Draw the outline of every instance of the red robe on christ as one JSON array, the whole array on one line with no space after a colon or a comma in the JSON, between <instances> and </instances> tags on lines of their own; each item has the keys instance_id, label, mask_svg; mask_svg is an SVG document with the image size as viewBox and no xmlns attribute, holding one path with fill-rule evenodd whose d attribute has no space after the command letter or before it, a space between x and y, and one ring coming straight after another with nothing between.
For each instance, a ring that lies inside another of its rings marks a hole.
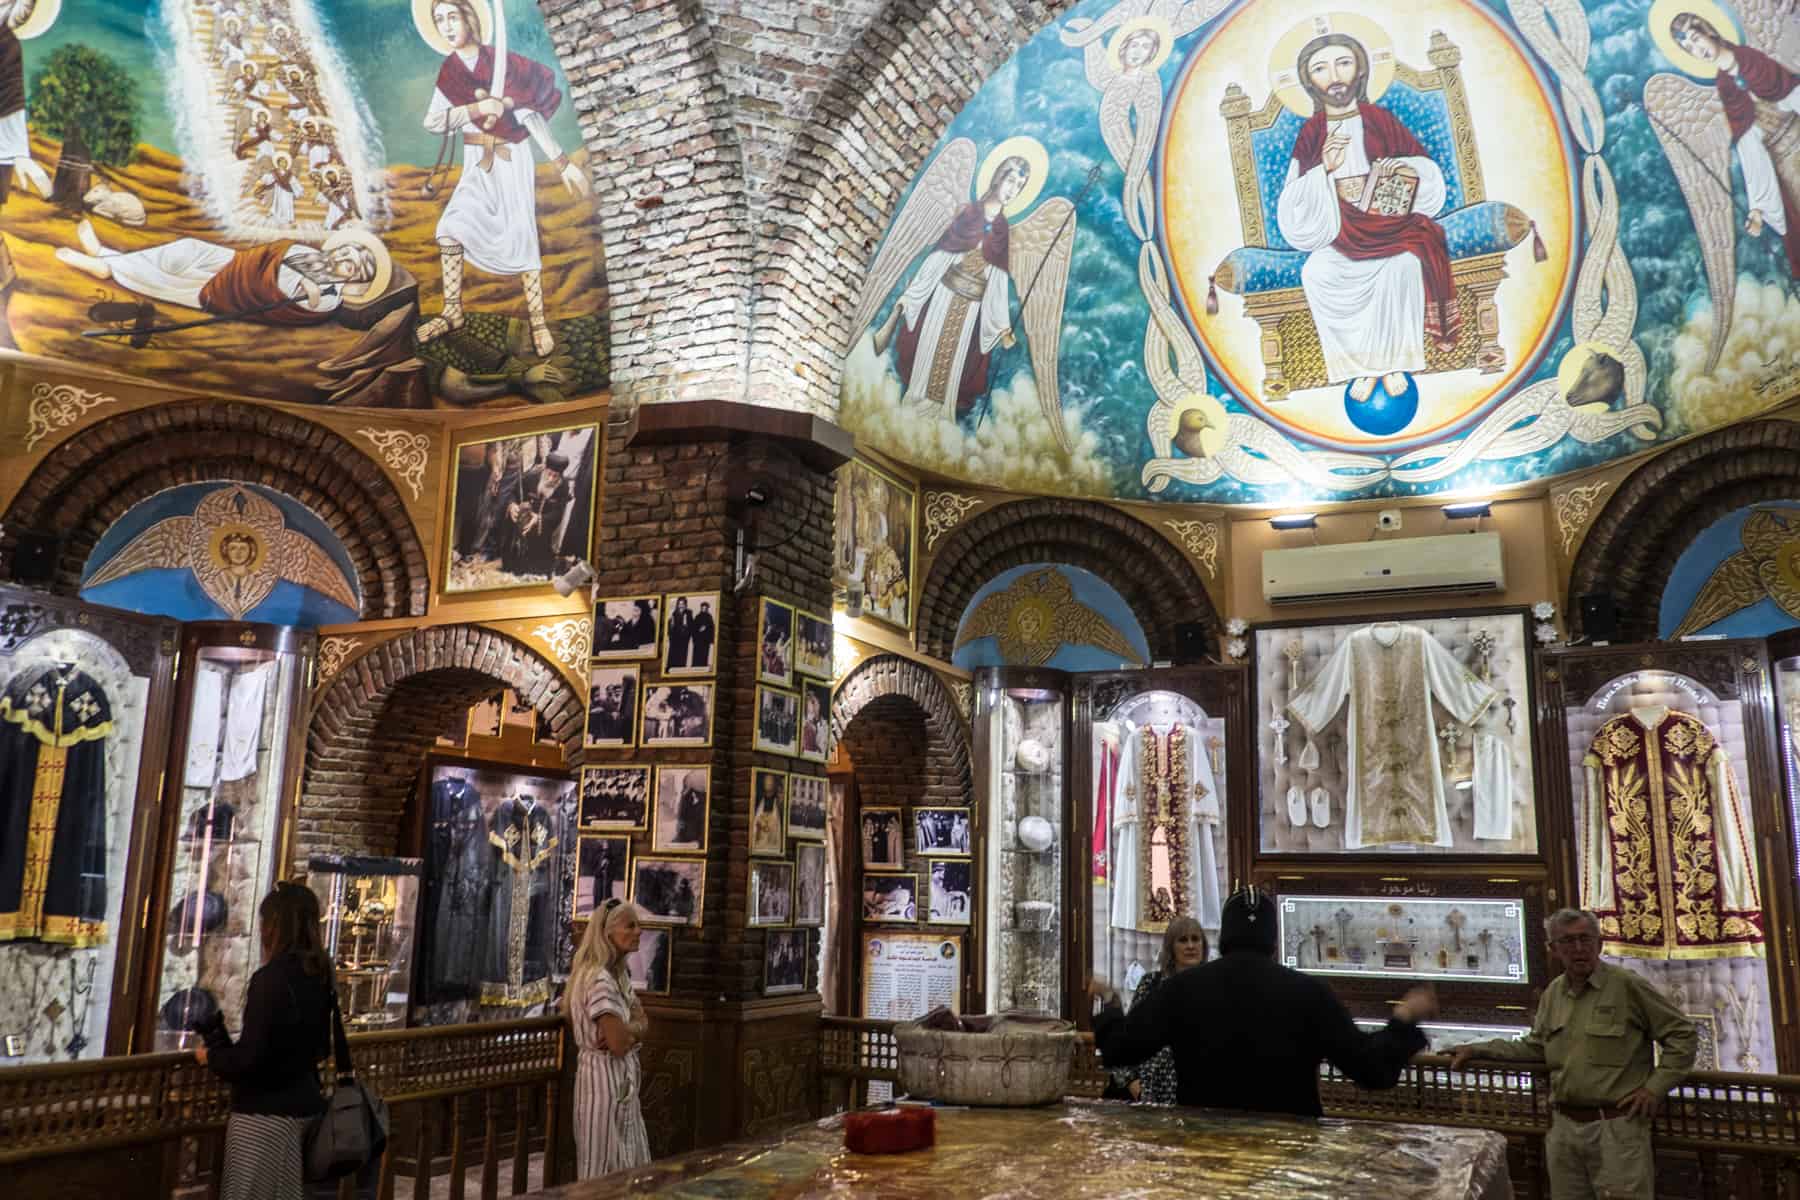
<instances>
[{"instance_id":1,"label":"red robe on christ","mask_svg":"<svg viewBox=\"0 0 1800 1200\"><path fill-rule=\"evenodd\" d=\"M1716 89L1724 109L1734 146L1755 124L1755 101L1776 102L1787 98L1800 83L1800 76L1761 52L1747 46L1729 46L1737 67L1736 76L1722 71L1716 75ZM1800 205L1787 182L1778 172L1787 231L1784 237L1784 247L1791 274L1800 279Z\"/></svg>"},{"instance_id":2,"label":"red robe on christ","mask_svg":"<svg viewBox=\"0 0 1800 1200\"><path fill-rule=\"evenodd\" d=\"M1393 216L1364 212L1339 196L1340 232L1331 245L1347 258L1360 261L1410 253L1420 261L1426 302L1423 330L1430 341L1455 342L1462 322L1443 229L1433 218L1421 213ZM1379 106L1363 102L1358 109L1362 120L1364 152L1372 165L1381 158L1431 157L1400 120ZM1302 174L1321 164L1328 127L1327 115L1319 109L1301 126L1292 155Z\"/></svg>"}]
</instances>

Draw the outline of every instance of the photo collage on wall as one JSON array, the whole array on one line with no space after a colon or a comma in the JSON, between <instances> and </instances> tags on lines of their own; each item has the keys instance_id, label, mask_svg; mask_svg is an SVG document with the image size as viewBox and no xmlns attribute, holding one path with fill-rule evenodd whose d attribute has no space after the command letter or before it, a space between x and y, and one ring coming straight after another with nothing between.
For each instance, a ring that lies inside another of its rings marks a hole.
<instances>
[{"instance_id":1,"label":"photo collage on wall","mask_svg":"<svg viewBox=\"0 0 1800 1200\"><path fill-rule=\"evenodd\" d=\"M968 807L917 804L910 807L867 805L860 809L858 828L862 869L862 919L865 924L972 926L977 892L973 854L973 814ZM913 868L908 868L908 833L911 837Z\"/></svg>"}]
</instances>

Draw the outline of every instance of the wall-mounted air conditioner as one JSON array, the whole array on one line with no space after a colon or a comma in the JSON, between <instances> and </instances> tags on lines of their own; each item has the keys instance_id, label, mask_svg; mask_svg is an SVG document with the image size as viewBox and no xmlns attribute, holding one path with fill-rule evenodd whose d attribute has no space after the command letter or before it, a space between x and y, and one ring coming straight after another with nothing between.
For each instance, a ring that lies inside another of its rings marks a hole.
<instances>
[{"instance_id":1,"label":"wall-mounted air conditioner","mask_svg":"<svg viewBox=\"0 0 1800 1200\"><path fill-rule=\"evenodd\" d=\"M1307 604L1412 595L1469 594L1504 590L1505 578L1501 539L1497 532L1483 532L1268 550L1261 556L1264 598L1273 605Z\"/></svg>"}]
</instances>

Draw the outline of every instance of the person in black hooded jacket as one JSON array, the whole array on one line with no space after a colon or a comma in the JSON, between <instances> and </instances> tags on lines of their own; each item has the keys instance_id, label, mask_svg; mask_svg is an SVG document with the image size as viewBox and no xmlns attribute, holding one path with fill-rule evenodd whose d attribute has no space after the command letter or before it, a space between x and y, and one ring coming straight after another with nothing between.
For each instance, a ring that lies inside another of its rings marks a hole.
<instances>
[{"instance_id":1,"label":"person in black hooded jacket","mask_svg":"<svg viewBox=\"0 0 1800 1200\"><path fill-rule=\"evenodd\" d=\"M1358 1030L1348 1012L1323 981L1276 963L1277 923L1274 901L1256 888L1247 888L1230 897L1222 912L1219 958L1176 974L1125 1015L1115 992L1097 979L1089 990L1107 1002L1094 1021L1095 1042L1108 1069L1140 1065L1166 1045L1173 1051L1179 1104L1320 1117L1319 1064L1327 1060L1363 1088L1393 1088L1404 1066L1428 1044L1415 1024L1436 1014L1435 992L1416 986L1398 1003L1386 1028L1368 1033Z\"/></svg>"}]
</instances>

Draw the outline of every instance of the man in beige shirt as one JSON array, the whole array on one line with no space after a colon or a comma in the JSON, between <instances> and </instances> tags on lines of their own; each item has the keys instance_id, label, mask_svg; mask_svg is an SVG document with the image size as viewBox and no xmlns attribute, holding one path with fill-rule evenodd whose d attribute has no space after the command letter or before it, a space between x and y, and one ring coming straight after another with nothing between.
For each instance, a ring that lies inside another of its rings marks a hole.
<instances>
[{"instance_id":1,"label":"man in beige shirt","mask_svg":"<svg viewBox=\"0 0 1800 1200\"><path fill-rule=\"evenodd\" d=\"M1654 1166L1649 1124L1667 1093L1681 1082L1694 1063L1695 1026L1649 983L1629 971L1600 962L1599 921L1590 911L1563 909L1545 921L1551 953L1564 970L1544 991L1531 1030L1521 1038L1464 1044L1452 1052L1452 1068L1461 1068L1471 1057L1549 1064L1555 1115L1546 1146L1552 1200L1654 1200ZM1653 1044L1661 1047L1661 1065L1654 1063Z\"/></svg>"}]
</instances>

